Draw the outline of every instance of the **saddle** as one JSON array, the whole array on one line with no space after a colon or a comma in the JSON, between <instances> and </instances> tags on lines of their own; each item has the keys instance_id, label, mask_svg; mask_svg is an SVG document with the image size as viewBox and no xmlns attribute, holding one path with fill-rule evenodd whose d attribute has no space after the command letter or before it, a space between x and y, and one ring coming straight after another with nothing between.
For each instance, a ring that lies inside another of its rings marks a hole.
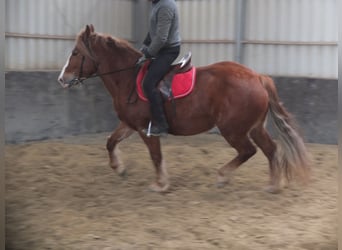
<instances>
[{"instance_id":1,"label":"saddle","mask_svg":"<svg viewBox=\"0 0 342 250\"><path fill-rule=\"evenodd\" d=\"M166 100L170 100L187 96L193 89L195 81L195 76L196 68L192 66L191 61L191 52L189 52L177 63L172 65L169 71L162 80L158 83L158 88L162 95ZM148 70L148 67L150 62L146 62L141 68L137 76L136 82L137 86L137 90L139 98L145 101L149 101L145 96L142 86L143 80Z\"/></svg>"}]
</instances>

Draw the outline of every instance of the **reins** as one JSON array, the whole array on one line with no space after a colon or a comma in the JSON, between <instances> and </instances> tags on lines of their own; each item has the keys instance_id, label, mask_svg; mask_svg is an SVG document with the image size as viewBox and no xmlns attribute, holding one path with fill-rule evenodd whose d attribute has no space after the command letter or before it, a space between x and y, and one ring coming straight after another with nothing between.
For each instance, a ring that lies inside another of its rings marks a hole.
<instances>
[{"instance_id":1,"label":"reins","mask_svg":"<svg viewBox=\"0 0 342 250\"><path fill-rule=\"evenodd\" d=\"M83 83L83 81L93 78L117 73L130 70L135 69L139 66L135 65L130 67L107 72L99 74L95 74L88 77L83 77L81 76L83 71L84 70L80 70L80 76L75 78L71 80L69 84L72 86L73 85L75 85L79 83ZM82 63L81 63L82 66L84 64ZM81 61L83 62L83 60Z\"/></svg>"},{"instance_id":2,"label":"reins","mask_svg":"<svg viewBox=\"0 0 342 250\"><path fill-rule=\"evenodd\" d=\"M137 65L136 65L126 68L116 70L100 74L95 74L84 79L85 80L92 78L99 77L105 75L113 74L121 72L130 70L138 68L137 67Z\"/></svg>"},{"instance_id":3,"label":"reins","mask_svg":"<svg viewBox=\"0 0 342 250\"><path fill-rule=\"evenodd\" d=\"M78 84L83 84L84 81L89 79L106 75L114 74L118 73L135 69L136 70L135 75L137 75L139 69L141 65L142 64L136 64L133 66L128 67L99 74L95 74L88 77L82 77L83 71L83 67L85 60L85 56L83 56L82 59L79 72L79 76L73 79L69 82L69 85L70 87ZM136 98L133 102L130 101L134 92L135 92L136 84L133 84L133 86L131 90L127 99L127 102L128 104L132 104L136 102L137 100L137 96ZM98 68L98 65L96 65L96 68Z\"/></svg>"}]
</instances>

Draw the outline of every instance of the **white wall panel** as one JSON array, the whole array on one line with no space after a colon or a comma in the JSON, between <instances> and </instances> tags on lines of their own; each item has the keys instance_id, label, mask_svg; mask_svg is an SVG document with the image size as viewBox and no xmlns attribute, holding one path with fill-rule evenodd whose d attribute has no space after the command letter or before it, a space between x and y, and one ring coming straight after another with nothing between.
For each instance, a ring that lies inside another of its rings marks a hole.
<instances>
[{"instance_id":1,"label":"white wall panel","mask_svg":"<svg viewBox=\"0 0 342 250\"><path fill-rule=\"evenodd\" d=\"M179 0L181 1L176 1L178 5L180 13L182 38L185 40L201 40L214 39L212 40L221 39L234 39L234 0Z\"/></svg>"},{"instance_id":2,"label":"white wall panel","mask_svg":"<svg viewBox=\"0 0 342 250\"><path fill-rule=\"evenodd\" d=\"M232 60L236 59L238 37L236 18L237 3L245 2L245 19L241 21L242 33L242 63L262 73L283 76L298 76L332 78L337 78L337 0L176 0L180 11L181 33L183 41L182 54L190 50L193 54L193 64L200 66L223 60ZM97 31L109 33L115 36L131 40L134 36L133 31L140 27L133 27L134 4L139 1L143 4L150 2L142 0L6 0L6 68L12 70L33 70L58 69L63 65L66 55L70 50L73 44L73 37L88 23L94 24ZM38 37L34 38L21 37L23 34Z\"/></svg>"},{"instance_id":3,"label":"white wall panel","mask_svg":"<svg viewBox=\"0 0 342 250\"><path fill-rule=\"evenodd\" d=\"M97 31L111 34L115 36L131 40L132 38L132 28L133 0L57 0L6 0L6 66L7 70L53 70L58 69L63 66L67 54L72 48L76 34L87 24L94 24Z\"/></svg>"},{"instance_id":4,"label":"white wall panel","mask_svg":"<svg viewBox=\"0 0 342 250\"><path fill-rule=\"evenodd\" d=\"M233 45L229 44L219 44L212 43L214 44L200 43L189 43L187 44L183 44L182 47L181 55L179 56L182 56L189 51L191 51L192 55L192 64L198 66L203 66L220 61L226 61L228 60L233 61L234 49Z\"/></svg>"},{"instance_id":5,"label":"white wall panel","mask_svg":"<svg viewBox=\"0 0 342 250\"><path fill-rule=\"evenodd\" d=\"M242 44L243 58L242 63L260 72L272 75L337 78L337 23L336 0L246 0L245 18L241 26L245 25ZM178 4L181 12L182 36L184 42L183 49L192 50L194 65L203 65L222 60L234 60L234 48L236 23L236 2L245 0L179 0ZM222 39L222 43L217 42Z\"/></svg>"},{"instance_id":6,"label":"white wall panel","mask_svg":"<svg viewBox=\"0 0 342 250\"><path fill-rule=\"evenodd\" d=\"M250 40L290 41L302 42L311 41L337 41L337 23L336 0L247 0L247 7L245 39Z\"/></svg>"},{"instance_id":7,"label":"white wall panel","mask_svg":"<svg viewBox=\"0 0 342 250\"><path fill-rule=\"evenodd\" d=\"M288 0L284 1L266 0L247 0L246 17L246 27L244 37L245 50L243 63L263 73L272 75L291 76L319 77L326 78L337 78L337 8L336 0Z\"/></svg>"},{"instance_id":8,"label":"white wall panel","mask_svg":"<svg viewBox=\"0 0 342 250\"><path fill-rule=\"evenodd\" d=\"M177 3L180 11L181 33L183 42L182 51L192 51L193 57L193 65L201 66L221 60L232 60L234 56L233 42L235 33L234 24L235 14L234 16L235 0L180 0L175 2Z\"/></svg>"},{"instance_id":9,"label":"white wall panel","mask_svg":"<svg viewBox=\"0 0 342 250\"><path fill-rule=\"evenodd\" d=\"M252 44L250 45L246 45L245 49L244 64L259 72L275 76L293 76L302 77L325 78L329 78L333 79L337 77L336 73L338 69L337 61L338 59L337 48L332 46L301 46L291 45L285 46Z\"/></svg>"},{"instance_id":10,"label":"white wall panel","mask_svg":"<svg viewBox=\"0 0 342 250\"><path fill-rule=\"evenodd\" d=\"M6 0L6 32L53 35L67 35L71 36L77 34L85 24L92 23L101 31L111 33L118 33L118 36L131 36L132 24L132 0L71 0L17 0Z\"/></svg>"}]
</instances>

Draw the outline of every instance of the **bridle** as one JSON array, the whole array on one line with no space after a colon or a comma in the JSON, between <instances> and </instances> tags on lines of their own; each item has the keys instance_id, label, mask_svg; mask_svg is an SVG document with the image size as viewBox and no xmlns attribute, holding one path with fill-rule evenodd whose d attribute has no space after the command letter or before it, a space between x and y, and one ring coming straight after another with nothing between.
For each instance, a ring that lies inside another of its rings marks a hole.
<instances>
[{"instance_id":1,"label":"bridle","mask_svg":"<svg viewBox=\"0 0 342 250\"><path fill-rule=\"evenodd\" d=\"M83 68L85 61L86 58L83 54L80 66L79 75L79 76L74 78L68 82L69 87L76 85L84 83L82 82L88 79L97 77L105 75L113 74L121 72L130 70L137 69L141 66L140 65L134 64L134 66L129 67L111 71L99 74L94 74L88 77L83 77ZM92 61L96 68L96 73L98 70L99 63L98 65L93 59Z\"/></svg>"},{"instance_id":2,"label":"bridle","mask_svg":"<svg viewBox=\"0 0 342 250\"><path fill-rule=\"evenodd\" d=\"M75 85L81 84L86 80L92 78L98 77L100 76L113 74L125 71L133 70L134 69L135 70L135 74L136 76L142 64L137 64L137 63L132 66L125 68L115 70L99 74L94 74L88 77L83 77L83 68L85 61L86 57L82 54L82 60L80 65L79 76L73 79L68 82L69 87L71 87ZM138 98L135 98L132 102L131 100L132 96L135 91L135 85L134 83L127 99L127 104L132 104L136 102ZM98 64L93 60L92 60L96 68L96 73L98 70L99 64ZM149 59L145 59L147 60L141 62L143 63Z\"/></svg>"},{"instance_id":3,"label":"bridle","mask_svg":"<svg viewBox=\"0 0 342 250\"><path fill-rule=\"evenodd\" d=\"M68 86L69 84L69 87L79 84L83 83L84 80L86 80L86 78L82 77L83 73L83 68L85 60L85 56L83 54L81 63L80 65L79 76L74 78L73 79L69 81Z\"/></svg>"}]
</instances>

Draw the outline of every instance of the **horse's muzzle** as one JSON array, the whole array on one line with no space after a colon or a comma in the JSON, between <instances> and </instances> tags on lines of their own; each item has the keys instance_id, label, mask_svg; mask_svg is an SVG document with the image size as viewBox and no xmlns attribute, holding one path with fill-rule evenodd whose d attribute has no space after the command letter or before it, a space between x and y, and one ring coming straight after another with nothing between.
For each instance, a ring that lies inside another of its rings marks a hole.
<instances>
[{"instance_id":1,"label":"horse's muzzle","mask_svg":"<svg viewBox=\"0 0 342 250\"><path fill-rule=\"evenodd\" d=\"M82 80L84 79L74 78L73 78L67 81L62 77L60 77L59 76L58 81L64 89L65 88L69 88L80 83L82 83Z\"/></svg>"},{"instance_id":2,"label":"horse's muzzle","mask_svg":"<svg viewBox=\"0 0 342 250\"><path fill-rule=\"evenodd\" d=\"M69 84L64 81L63 77L59 77L58 80L58 81L61 85L63 88L68 88L71 86Z\"/></svg>"}]
</instances>

